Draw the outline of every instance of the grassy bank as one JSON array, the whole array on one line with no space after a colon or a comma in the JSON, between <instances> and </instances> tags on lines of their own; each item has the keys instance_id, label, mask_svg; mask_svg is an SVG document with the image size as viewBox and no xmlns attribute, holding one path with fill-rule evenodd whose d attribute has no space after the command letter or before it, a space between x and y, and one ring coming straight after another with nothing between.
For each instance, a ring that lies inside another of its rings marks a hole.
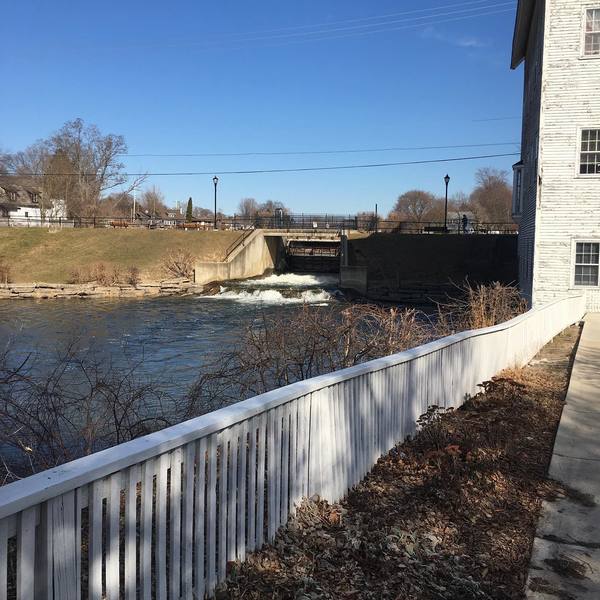
<instances>
[{"instance_id":1,"label":"grassy bank","mask_svg":"<svg viewBox=\"0 0 600 600\"><path fill-rule=\"evenodd\" d=\"M168 251L174 249L185 249L201 260L220 260L229 245L235 241L240 234L235 232L156 230L72 229L61 230L2 228L0 232L0 258L10 265L12 282L40 282L67 283L73 270L102 262L108 267L115 266L125 269L131 266L139 267L144 280L154 280L164 277L161 268L161 261Z\"/></svg>"}]
</instances>

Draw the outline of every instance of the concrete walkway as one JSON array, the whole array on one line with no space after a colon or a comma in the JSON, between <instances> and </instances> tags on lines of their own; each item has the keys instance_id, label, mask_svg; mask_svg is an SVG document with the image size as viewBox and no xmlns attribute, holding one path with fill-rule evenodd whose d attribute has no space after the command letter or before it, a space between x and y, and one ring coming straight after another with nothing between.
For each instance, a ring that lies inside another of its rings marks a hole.
<instances>
[{"instance_id":1,"label":"concrete walkway","mask_svg":"<svg viewBox=\"0 0 600 600\"><path fill-rule=\"evenodd\" d=\"M600 599L600 314L588 314L586 318L556 439L549 473L550 477L561 482L571 490L565 497L553 502L545 502L535 538L527 588L527 597L542 600Z\"/></svg>"}]
</instances>

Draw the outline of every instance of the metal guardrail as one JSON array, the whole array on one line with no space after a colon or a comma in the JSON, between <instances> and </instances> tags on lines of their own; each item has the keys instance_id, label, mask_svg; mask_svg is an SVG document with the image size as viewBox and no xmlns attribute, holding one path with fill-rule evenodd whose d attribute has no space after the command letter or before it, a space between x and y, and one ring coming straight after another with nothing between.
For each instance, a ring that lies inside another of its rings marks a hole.
<instances>
[{"instance_id":1,"label":"metal guardrail","mask_svg":"<svg viewBox=\"0 0 600 600\"><path fill-rule=\"evenodd\" d=\"M218 228L222 230L245 230L264 229L317 231L330 230L336 231L345 230L386 233L390 232L428 234L440 233L455 234L486 234L493 233L514 234L518 233L518 225L510 222L493 223L470 221L464 227L461 221L451 220L444 229L444 222L394 221L353 216L297 214L289 214L281 216L226 217L219 220ZM76 216L66 219L44 219L33 217L0 217L0 226L17 227L99 228L111 228L118 229L141 228L156 229L161 228L212 230L213 226L212 222L197 220L190 222L180 219L162 219L133 220L122 217L85 217Z\"/></svg>"},{"instance_id":2,"label":"metal guardrail","mask_svg":"<svg viewBox=\"0 0 600 600\"><path fill-rule=\"evenodd\" d=\"M241 237L236 240L225 250L224 257L225 262L237 248L245 244L246 240L253 234L254 230L250 229L249 230L245 230Z\"/></svg>"},{"instance_id":3,"label":"metal guardrail","mask_svg":"<svg viewBox=\"0 0 600 600\"><path fill-rule=\"evenodd\" d=\"M506 367L524 365L560 331L581 319L586 309L583 296L564 298L495 327L460 333L417 348L281 388L166 429L40 473L0 488L0 598L15 597L22 600L78 598L84 582L90 598L127 599L143 598L201 598L212 595L217 584L226 578L228 562L244 559L251 552L272 541L302 498L317 495L332 502L338 501L369 472L380 456L416 431L416 420L431 406L461 406L467 394L477 393L479 385Z\"/></svg>"}]
</instances>

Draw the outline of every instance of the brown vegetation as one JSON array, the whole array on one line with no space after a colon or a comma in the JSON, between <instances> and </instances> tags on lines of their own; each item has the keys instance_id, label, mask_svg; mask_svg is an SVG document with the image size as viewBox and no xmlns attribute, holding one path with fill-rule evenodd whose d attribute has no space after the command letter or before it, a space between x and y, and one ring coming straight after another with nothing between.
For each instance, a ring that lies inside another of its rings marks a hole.
<instances>
[{"instance_id":1,"label":"brown vegetation","mask_svg":"<svg viewBox=\"0 0 600 600\"><path fill-rule=\"evenodd\" d=\"M193 274L196 258L190 251L183 249L170 249L163 259L162 264L164 273L169 276L176 277L191 278Z\"/></svg>"},{"instance_id":2,"label":"brown vegetation","mask_svg":"<svg viewBox=\"0 0 600 600\"><path fill-rule=\"evenodd\" d=\"M456 293L444 303L438 304L437 317L437 331L440 336L450 335L457 332L488 327L507 321L527 310L527 304L516 287L503 285L497 282L489 285L482 285L472 286L467 282L456 286Z\"/></svg>"},{"instance_id":3,"label":"brown vegetation","mask_svg":"<svg viewBox=\"0 0 600 600\"><path fill-rule=\"evenodd\" d=\"M0 284L5 284L11 283L11 269L10 265L4 258L0 257Z\"/></svg>"},{"instance_id":4,"label":"brown vegetation","mask_svg":"<svg viewBox=\"0 0 600 600\"><path fill-rule=\"evenodd\" d=\"M219 591L218 598L254 600L265 598L284 600L295 598L393 600L505 600L522 598L533 538L542 500L569 493L546 479L547 468L567 386L572 352L580 330L574 326L543 350L539 360L526 369L509 371L482 386L482 392L454 412L433 408L420 420L421 430L415 438L400 445L380 460L372 472L341 503L332 505L315 498L305 502L288 524L276 537L274 544L249 557L245 564L230 564L228 581Z\"/></svg>"},{"instance_id":5,"label":"brown vegetation","mask_svg":"<svg viewBox=\"0 0 600 600\"><path fill-rule=\"evenodd\" d=\"M91 351L82 354L76 343L72 343L56 356L48 371L41 372L36 369L37 357L33 354L24 359L15 356L7 347L0 356L0 445L5 449L2 453L2 484L101 450L168 426L191 416L191 411L185 399L174 398L161 391L160 384L138 374L139 363L133 363L124 369L115 368L108 359L102 360Z\"/></svg>"},{"instance_id":6,"label":"brown vegetation","mask_svg":"<svg viewBox=\"0 0 600 600\"><path fill-rule=\"evenodd\" d=\"M355 365L373 359L393 354L455 332L494 325L510 319L526 310L526 304L522 301L516 288L499 284L471 287L466 283L456 288L456 296L438 307L438 313L433 320L422 312L410 309L388 308L365 304L321 307L304 306L285 319L264 315L260 321L249 326L243 331L235 348L219 355L212 363L207 365L191 391L191 396L203 412L298 381Z\"/></svg>"},{"instance_id":7,"label":"brown vegetation","mask_svg":"<svg viewBox=\"0 0 600 600\"><path fill-rule=\"evenodd\" d=\"M207 365L191 391L191 396L203 412L301 380L355 365L362 362L401 351L428 341L431 337L431 329L425 316L414 310L388 309L370 305L345 305L341 311L338 306L318 307L305 305L283 320L278 315L264 315L260 321L249 326L243 331L235 348L218 356L211 364Z\"/></svg>"}]
</instances>

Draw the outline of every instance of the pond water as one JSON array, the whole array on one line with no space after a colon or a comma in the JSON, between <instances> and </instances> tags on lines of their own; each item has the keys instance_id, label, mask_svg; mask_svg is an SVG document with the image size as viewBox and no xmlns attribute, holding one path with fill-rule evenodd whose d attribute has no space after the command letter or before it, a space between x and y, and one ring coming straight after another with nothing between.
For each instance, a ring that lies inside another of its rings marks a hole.
<instances>
[{"instance_id":1,"label":"pond water","mask_svg":"<svg viewBox=\"0 0 600 600\"><path fill-rule=\"evenodd\" d=\"M79 352L92 356L119 369L139 363L138 375L161 383L162 388L172 393L183 393L195 380L202 366L212 357L235 344L241 330L265 313L284 315L301 304L321 305L335 302L338 296L336 276L285 274L244 281L224 283L217 295L205 297L182 297L124 300L105 299L10 300L0 301L0 351L10 345L13 361L31 355L35 357L35 369L42 370L51 366L55 355L73 342Z\"/></svg>"}]
</instances>

